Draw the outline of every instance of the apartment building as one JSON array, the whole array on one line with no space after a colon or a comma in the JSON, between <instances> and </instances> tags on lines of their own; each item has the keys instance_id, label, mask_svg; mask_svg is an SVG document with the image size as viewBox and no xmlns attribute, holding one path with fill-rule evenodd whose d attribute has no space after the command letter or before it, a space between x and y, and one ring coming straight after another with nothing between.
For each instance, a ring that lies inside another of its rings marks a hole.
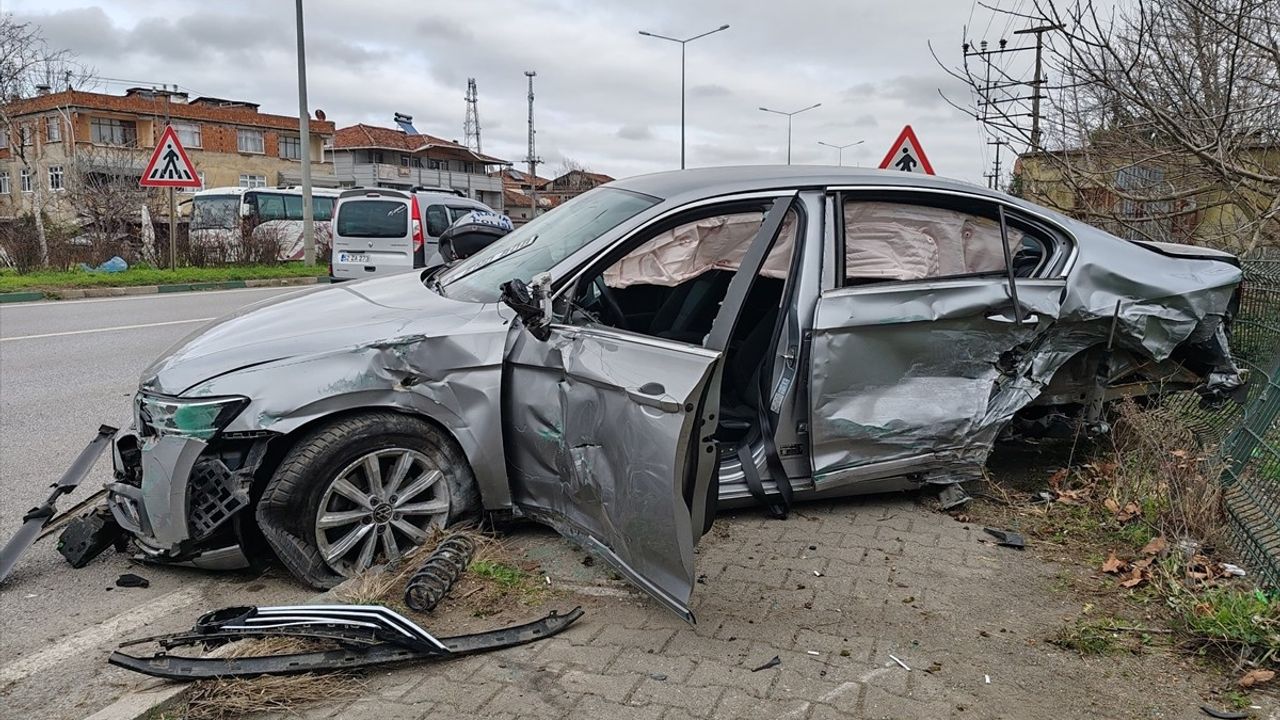
<instances>
[{"instance_id":1,"label":"apartment building","mask_svg":"<svg viewBox=\"0 0 1280 720\"><path fill-rule=\"evenodd\" d=\"M347 187L379 187L406 189L417 186L435 187L456 190L499 211L505 209L502 178L489 175L495 168L512 165L509 161L475 152L461 144L416 131L409 116L397 115L398 128L359 124L338 129L335 133L332 152L334 166L340 185Z\"/></svg>"},{"instance_id":2,"label":"apartment building","mask_svg":"<svg viewBox=\"0 0 1280 720\"><path fill-rule=\"evenodd\" d=\"M228 186L256 187L300 184L301 172L301 145L298 117L261 113L256 102L208 97L189 98L186 93L133 87L121 95L77 91L47 92L5 104L3 117L8 118L7 128L0 121L0 218L11 218L40 206L55 217L72 220L76 214L65 194L74 172L90 176L138 178L167 122L173 124L205 187ZM332 164L324 163L323 149L332 142L334 122L313 119L309 122L313 181L319 187L337 187Z\"/></svg>"}]
</instances>

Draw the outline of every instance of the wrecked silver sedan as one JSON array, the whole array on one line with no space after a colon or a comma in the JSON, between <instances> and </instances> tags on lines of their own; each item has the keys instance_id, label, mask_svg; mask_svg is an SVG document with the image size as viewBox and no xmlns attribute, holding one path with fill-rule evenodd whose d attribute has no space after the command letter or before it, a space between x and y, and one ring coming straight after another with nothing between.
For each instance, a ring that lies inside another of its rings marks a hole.
<instances>
[{"instance_id":1,"label":"wrecked silver sedan","mask_svg":"<svg viewBox=\"0 0 1280 720\"><path fill-rule=\"evenodd\" d=\"M1232 256L1196 248L1130 242L1008 196L960 183L899 173L805 167L739 167L654 174L611 183L568 202L453 266L292 295L250 307L181 341L143 373L133 426L114 436L115 481L109 485L109 515L152 560L228 568L274 553L299 579L325 587L422 542L433 528L496 513L543 521L607 559L626 577L689 620L695 545L722 504L761 503L779 513L804 498L903 490L976 478L998 434L1016 418L1030 427L1061 414L1084 415L1100 427L1107 400L1196 387L1209 399L1232 394L1244 383L1227 347L1233 297L1242 275Z\"/></svg>"}]
</instances>

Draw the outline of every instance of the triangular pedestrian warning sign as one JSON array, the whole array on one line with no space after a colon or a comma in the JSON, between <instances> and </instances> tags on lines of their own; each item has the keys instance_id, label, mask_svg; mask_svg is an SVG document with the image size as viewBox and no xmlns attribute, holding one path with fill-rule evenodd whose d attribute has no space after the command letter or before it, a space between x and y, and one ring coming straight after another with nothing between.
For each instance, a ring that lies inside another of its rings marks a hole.
<instances>
[{"instance_id":1,"label":"triangular pedestrian warning sign","mask_svg":"<svg viewBox=\"0 0 1280 720\"><path fill-rule=\"evenodd\" d=\"M935 173L916 136L910 125L906 125L891 147L879 166L882 169L893 169L907 172L922 173L933 175Z\"/></svg>"},{"instance_id":2,"label":"triangular pedestrian warning sign","mask_svg":"<svg viewBox=\"0 0 1280 720\"><path fill-rule=\"evenodd\" d=\"M144 187L196 188L201 187L201 182L192 163L185 152L172 126L166 126L156 147L140 179L140 185Z\"/></svg>"}]
</instances>

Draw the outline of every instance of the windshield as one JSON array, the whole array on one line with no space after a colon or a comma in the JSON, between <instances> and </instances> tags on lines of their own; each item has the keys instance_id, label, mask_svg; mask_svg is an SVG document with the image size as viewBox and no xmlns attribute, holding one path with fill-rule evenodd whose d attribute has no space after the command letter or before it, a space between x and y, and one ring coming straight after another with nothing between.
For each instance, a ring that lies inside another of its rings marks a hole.
<instances>
[{"instance_id":1,"label":"windshield","mask_svg":"<svg viewBox=\"0 0 1280 720\"><path fill-rule=\"evenodd\" d=\"M520 227L480 252L450 268L439 276L440 284L450 298L478 302L497 302L500 296L499 285L516 277L528 283L535 276L547 271L593 240L658 202L656 198L612 188L598 188L579 196Z\"/></svg>"},{"instance_id":2,"label":"windshield","mask_svg":"<svg viewBox=\"0 0 1280 720\"><path fill-rule=\"evenodd\" d=\"M218 195L216 196L199 196L193 199L192 215L189 229L195 230L204 229L230 229L235 227L239 217L240 195Z\"/></svg>"}]
</instances>

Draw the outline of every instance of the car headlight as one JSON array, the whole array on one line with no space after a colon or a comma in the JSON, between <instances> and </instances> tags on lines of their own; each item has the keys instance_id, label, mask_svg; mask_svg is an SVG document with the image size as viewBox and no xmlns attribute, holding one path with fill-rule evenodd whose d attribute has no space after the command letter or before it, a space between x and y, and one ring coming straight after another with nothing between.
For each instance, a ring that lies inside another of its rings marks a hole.
<instances>
[{"instance_id":1,"label":"car headlight","mask_svg":"<svg viewBox=\"0 0 1280 720\"><path fill-rule=\"evenodd\" d=\"M248 403L249 398L236 396L189 398L159 396L141 393L137 396L138 428L142 434L173 435L207 440L215 435L231 422Z\"/></svg>"}]
</instances>

